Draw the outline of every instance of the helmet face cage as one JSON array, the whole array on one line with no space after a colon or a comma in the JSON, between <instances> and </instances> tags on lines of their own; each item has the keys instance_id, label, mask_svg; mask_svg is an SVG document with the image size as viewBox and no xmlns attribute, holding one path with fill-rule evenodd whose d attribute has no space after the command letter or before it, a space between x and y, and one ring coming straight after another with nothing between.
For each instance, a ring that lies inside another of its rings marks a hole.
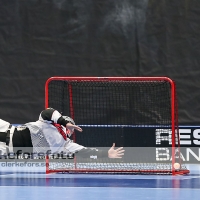
<instances>
[{"instance_id":1,"label":"helmet face cage","mask_svg":"<svg viewBox=\"0 0 200 200\"><path fill-rule=\"evenodd\" d=\"M67 116L63 116L63 118L67 121L68 121L74 125L75 125L75 123L73 119Z\"/></svg>"},{"instance_id":2,"label":"helmet face cage","mask_svg":"<svg viewBox=\"0 0 200 200\"><path fill-rule=\"evenodd\" d=\"M67 116L63 116L63 117L67 122L68 120L71 124L75 125L75 123L73 119ZM73 134L74 130L74 128L71 132L69 129L66 129L66 133L68 136L69 137Z\"/></svg>"}]
</instances>

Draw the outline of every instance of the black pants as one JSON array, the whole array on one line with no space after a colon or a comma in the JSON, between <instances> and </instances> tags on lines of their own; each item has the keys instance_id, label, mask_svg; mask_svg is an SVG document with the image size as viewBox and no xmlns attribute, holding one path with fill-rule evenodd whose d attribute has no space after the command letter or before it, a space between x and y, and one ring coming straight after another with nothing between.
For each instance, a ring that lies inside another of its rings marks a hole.
<instances>
[{"instance_id":1,"label":"black pants","mask_svg":"<svg viewBox=\"0 0 200 200\"><path fill-rule=\"evenodd\" d=\"M28 128L27 127L22 129L18 131L16 127L15 129L12 140L13 144L13 149L15 154L18 151L26 152L30 152L31 153L33 149L33 145L32 144L30 132ZM6 142L6 137L7 133L3 132L0 132L0 141L2 142Z\"/></svg>"}]
</instances>

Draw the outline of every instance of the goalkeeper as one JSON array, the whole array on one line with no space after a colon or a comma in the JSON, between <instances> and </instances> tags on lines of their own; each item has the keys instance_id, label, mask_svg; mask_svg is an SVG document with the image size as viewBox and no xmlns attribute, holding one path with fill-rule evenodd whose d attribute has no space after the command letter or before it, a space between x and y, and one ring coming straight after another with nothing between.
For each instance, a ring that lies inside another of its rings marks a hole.
<instances>
[{"instance_id":1,"label":"goalkeeper","mask_svg":"<svg viewBox=\"0 0 200 200\"><path fill-rule=\"evenodd\" d=\"M62 116L58 111L52 108L49 108L44 110L40 113L39 120L35 122L30 122L20 126L16 127L5 121L0 119L0 154L6 154L9 152L13 152L15 153L21 149L22 147L25 152L30 152L36 154L43 152L44 153L57 153L74 154L86 158L100 158L104 157L113 158L120 158L124 155L124 151L122 147L115 149L115 144L108 150L102 150L94 148L88 148L73 142L69 138L74 131L74 129L78 131L82 132L82 129L78 126L76 126L72 118L66 116Z\"/></svg>"}]
</instances>

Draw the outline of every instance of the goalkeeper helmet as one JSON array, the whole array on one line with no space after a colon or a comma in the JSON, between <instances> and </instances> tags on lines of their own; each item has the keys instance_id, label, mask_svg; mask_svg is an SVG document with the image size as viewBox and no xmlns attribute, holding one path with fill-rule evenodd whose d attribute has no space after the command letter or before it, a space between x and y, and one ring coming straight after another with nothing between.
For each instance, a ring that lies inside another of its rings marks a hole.
<instances>
[{"instance_id":1,"label":"goalkeeper helmet","mask_svg":"<svg viewBox=\"0 0 200 200\"><path fill-rule=\"evenodd\" d=\"M63 116L64 119L74 125L75 125L75 123L73 119L67 116ZM66 133L68 136L69 137L73 134L74 130L73 128L72 130L66 129Z\"/></svg>"},{"instance_id":2,"label":"goalkeeper helmet","mask_svg":"<svg viewBox=\"0 0 200 200\"><path fill-rule=\"evenodd\" d=\"M75 125L75 123L73 119L67 116L63 116L63 117L67 122L68 120L71 124Z\"/></svg>"}]
</instances>

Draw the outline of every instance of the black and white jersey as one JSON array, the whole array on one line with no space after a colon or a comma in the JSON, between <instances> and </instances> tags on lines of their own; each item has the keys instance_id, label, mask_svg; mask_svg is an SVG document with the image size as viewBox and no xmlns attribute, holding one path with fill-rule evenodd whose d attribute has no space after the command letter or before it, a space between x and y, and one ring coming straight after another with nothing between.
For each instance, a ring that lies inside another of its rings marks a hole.
<instances>
[{"instance_id":1,"label":"black and white jersey","mask_svg":"<svg viewBox=\"0 0 200 200\"><path fill-rule=\"evenodd\" d=\"M59 152L74 153L77 151L79 151L85 147L82 146L72 142L69 138L65 137L59 132L57 127L53 124L57 124L62 125L62 130L66 135L66 124L68 123L57 110L51 109L46 109L40 113L39 120L35 122L31 122L24 124L29 128L30 132L33 146L33 151L36 152L42 152L46 153L47 151L51 150L52 153Z\"/></svg>"},{"instance_id":2,"label":"black and white jersey","mask_svg":"<svg viewBox=\"0 0 200 200\"><path fill-rule=\"evenodd\" d=\"M75 154L78 156L86 158L96 159L100 157L108 157L108 150L100 150L96 148L88 148L73 142L67 136L66 124L72 122L65 120L70 118L65 118L56 110L51 108L43 110L40 114L39 119L35 122L30 122L25 124L21 126L16 127L12 140L13 146L14 148L27 147L31 146L34 153L46 153L50 151L53 153L58 153ZM4 120L0 120L0 131L7 133L6 132L10 124ZM5 140L3 143L2 150L5 149ZM19 140L19 138L23 138L23 140ZM5 133L1 135L6 136Z\"/></svg>"},{"instance_id":3,"label":"black and white jersey","mask_svg":"<svg viewBox=\"0 0 200 200\"><path fill-rule=\"evenodd\" d=\"M94 159L96 159L100 157L108 157L108 151L106 150L100 150L96 148L88 148L73 142L73 141L66 137L64 137L55 125L55 124L59 124L62 126L62 130L66 135L66 124L70 122L71 121L64 120L67 118L63 118L61 114L56 110L55 110L51 108L43 111L41 113L38 121L25 124L27 125L31 133L32 143L33 143L33 147L36 152L43 151L47 152L50 149L52 153L57 152L76 153L77 156Z\"/></svg>"}]
</instances>

